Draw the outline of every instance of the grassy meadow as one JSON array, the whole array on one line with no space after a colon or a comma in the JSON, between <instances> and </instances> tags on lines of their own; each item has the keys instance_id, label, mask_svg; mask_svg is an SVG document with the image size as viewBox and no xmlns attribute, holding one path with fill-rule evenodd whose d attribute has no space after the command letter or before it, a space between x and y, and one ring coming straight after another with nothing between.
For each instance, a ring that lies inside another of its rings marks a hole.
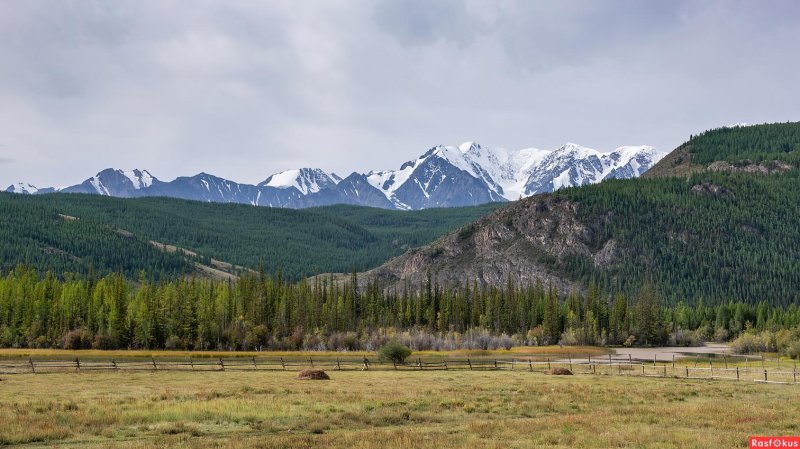
<instances>
[{"instance_id":1,"label":"grassy meadow","mask_svg":"<svg viewBox=\"0 0 800 449\"><path fill-rule=\"evenodd\" d=\"M788 435L800 433L800 388L796 385L778 385L741 382L588 375L555 376L519 371L448 371L420 372L410 371L330 372L331 381L299 381L296 372L91 372L0 376L0 445L24 445L30 447L148 448L153 447L220 448L407 448L411 449L575 447L588 448L669 448L746 447L748 435Z\"/></svg>"}]
</instances>

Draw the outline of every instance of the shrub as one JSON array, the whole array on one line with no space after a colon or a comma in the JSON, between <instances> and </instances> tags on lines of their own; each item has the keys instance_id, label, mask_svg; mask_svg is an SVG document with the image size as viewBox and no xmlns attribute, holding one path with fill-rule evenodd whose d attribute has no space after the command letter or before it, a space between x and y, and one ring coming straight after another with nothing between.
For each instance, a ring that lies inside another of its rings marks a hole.
<instances>
[{"instance_id":1,"label":"shrub","mask_svg":"<svg viewBox=\"0 0 800 449\"><path fill-rule=\"evenodd\" d=\"M767 352L770 350L770 345L771 333L767 332L761 334L745 333L740 336L732 342L730 347L732 352L738 354L749 354Z\"/></svg>"},{"instance_id":2,"label":"shrub","mask_svg":"<svg viewBox=\"0 0 800 449\"><path fill-rule=\"evenodd\" d=\"M411 355L412 351L406 346L396 341L391 341L383 346L378 353L380 360L390 361L394 363L403 363Z\"/></svg>"},{"instance_id":3,"label":"shrub","mask_svg":"<svg viewBox=\"0 0 800 449\"><path fill-rule=\"evenodd\" d=\"M579 341L575 334L574 330L570 329L562 333L561 338L559 341L559 345L564 346L574 346L578 345Z\"/></svg>"},{"instance_id":4,"label":"shrub","mask_svg":"<svg viewBox=\"0 0 800 449\"><path fill-rule=\"evenodd\" d=\"M687 347L698 346L702 346L705 341L701 332L679 329L670 335L668 343L672 346L682 346Z\"/></svg>"},{"instance_id":5,"label":"shrub","mask_svg":"<svg viewBox=\"0 0 800 449\"><path fill-rule=\"evenodd\" d=\"M170 335L165 342L164 346L166 350L173 350L182 349L183 347L182 342L180 338L174 335Z\"/></svg>"},{"instance_id":6,"label":"shrub","mask_svg":"<svg viewBox=\"0 0 800 449\"><path fill-rule=\"evenodd\" d=\"M795 360L800 359L800 340L798 340L788 344L786 349L786 353L790 358L795 359Z\"/></svg>"},{"instance_id":7,"label":"shrub","mask_svg":"<svg viewBox=\"0 0 800 449\"><path fill-rule=\"evenodd\" d=\"M87 349L91 348L93 337L91 333L85 328L71 330L65 334L61 341L62 348L67 349Z\"/></svg>"}]
</instances>

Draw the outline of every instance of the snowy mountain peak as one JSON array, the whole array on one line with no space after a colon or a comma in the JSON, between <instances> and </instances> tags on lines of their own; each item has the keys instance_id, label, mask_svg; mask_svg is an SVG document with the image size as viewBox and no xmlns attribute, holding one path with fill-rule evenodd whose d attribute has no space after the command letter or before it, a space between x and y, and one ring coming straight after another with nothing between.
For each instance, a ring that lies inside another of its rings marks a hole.
<instances>
[{"instance_id":1,"label":"snowy mountain peak","mask_svg":"<svg viewBox=\"0 0 800 449\"><path fill-rule=\"evenodd\" d=\"M301 208L337 204L352 204L405 210L438 207L456 207L511 200L568 187L590 184L605 180L638 177L664 155L651 146L626 146L604 152L569 142L555 150L528 148L515 150L484 146L470 140L456 146L436 145L417 158L404 163L396 170L371 171L366 174L354 173L343 179L335 174L312 168L291 169L274 174L258 185L241 184L204 173L167 182L159 181L146 170L130 170L106 169L80 184L60 189L39 189L29 184L21 183L8 187L7 192L38 194L55 192L94 194L121 197L163 196L213 202L240 203L258 206Z\"/></svg>"},{"instance_id":2,"label":"snowy mountain peak","mask_svg":"<svg viewBox=\"0 0 800 449\"><path fill-rule=\"evenodd\" d=\"M140 189L150 187L155 179L147 170L132 169L134 170L123 171L125 170L117 170L120 172L127 178L131 181L135 189L139 190Z\"/></svg>"},{"instance_id":3,"label":"snowy mountain peak","mask_svg":"<svg viewBox=\"0 0 800 449\"><path fill-rule=\"evenodd\" d=\"M470 142L465 142L458 146L462 153L475 152L480 152L481 146L477 142L469 141Z\"/></svg>"},{"instance_id":4,"label":"snowy mountain peak","mask_svg":"<svg viewBox=\"0 0 800 449\"><path fill-rule=\"evenodd\" d=\"M38 188L28 183L21 182L11 185L4 191L8 193L27 194L35 194L39 192Z\"/></svg>"},{"instance_id":5,"label":"snowy mountain peak","mask_svg":"<svg viewBox=\"0 0 800 449\"><path fill-rule=\"evenodd\" d=\"M263 182L259 184L260 187L267 186L282 189L295 188L303 194L316 193L323 189L335 186L341 178L332 176L320 169L304 168L299 169L292 169L271 175Z\"/></svg>"}]
</instances>

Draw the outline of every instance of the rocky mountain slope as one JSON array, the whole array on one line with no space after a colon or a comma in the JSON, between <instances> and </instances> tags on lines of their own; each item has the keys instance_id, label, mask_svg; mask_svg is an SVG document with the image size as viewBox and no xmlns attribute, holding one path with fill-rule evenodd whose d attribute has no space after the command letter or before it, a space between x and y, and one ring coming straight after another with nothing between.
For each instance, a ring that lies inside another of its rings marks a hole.
<instances>
[{"instance_id":1,"label":"rocky mountain slope","mask_svg":"<svg viewBox=\"0 0 800 449\"><path fill-rule=\"evenodd\" d=\"M439 146L432 148L416 159L405 163L397 170L372 171L368 173L354 173L343 179L335 174L318 169L304 168L284 171L270 176L258 185L242 184L205 173L164 182L156 178L146 170L125 170L107 169L77 185L61 188L39 189L23 182L7 187L6 192L25 194L38 194L58 192L95 194L118 197L161 196L209 202L237 203L272 207L301 208L341 204L360 205L390 209L415 210L437 207L456 207L515 200L542 192L548 192L567 187L596 183L602 180L637 177L659 160L661 154L650 146L622 147L610 152L602 152L570 143L554 151L548 151L531 148L518 150L484 147L471 141L457 147Z\"/></svg>"},{"instance_id":2,"label":"rocky mountain slope","mask_svg":"<svg viewBox=\"0 0 800 449\"><path fill-rule=\"evenodd\" d=\"M429 274L438 284L461 285L474 282L484 286L501 286L510 279L524 284L539 281L562 290L583 289L592 281L611 289L634 294L646 281L654 284L664 298L672 302L704 300L719 301L731 299L756 302L768 297L774 303L790 304L800 302L800 172L800 123L717 129L694 137L656 165L657 176L615 181L532 196L507 206L424 247L414 249L362 275L362 280L379 280L384 288L411 286L418 289Z\"/></svg>"}]
</instances>

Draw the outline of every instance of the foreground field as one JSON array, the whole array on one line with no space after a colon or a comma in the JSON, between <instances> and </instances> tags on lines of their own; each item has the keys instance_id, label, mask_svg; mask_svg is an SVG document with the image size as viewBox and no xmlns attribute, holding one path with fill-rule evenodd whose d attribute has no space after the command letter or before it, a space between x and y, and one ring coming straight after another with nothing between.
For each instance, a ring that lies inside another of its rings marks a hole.
<instances>
[{"instance_id":1,"label":"foreground field","mask_svg":"<svg viewBox=\"0 0 800 449\"><path fill-rule=\"evenodd\" d=\"M598 448L621 447L710 447L746 447L748 435L788 435L800 433L800 390L797 386L691 380L578 375L559 377L535 373L500 371L482 372L331 372L332 381L296 381L296 372L240 372L196 373L189 372L77 373L3 376L0 385L0 444L23 444L27 447L113 447L136 448L160 447L281 448L492 448L575 447Z\"/></svg>"}]
</instances>

